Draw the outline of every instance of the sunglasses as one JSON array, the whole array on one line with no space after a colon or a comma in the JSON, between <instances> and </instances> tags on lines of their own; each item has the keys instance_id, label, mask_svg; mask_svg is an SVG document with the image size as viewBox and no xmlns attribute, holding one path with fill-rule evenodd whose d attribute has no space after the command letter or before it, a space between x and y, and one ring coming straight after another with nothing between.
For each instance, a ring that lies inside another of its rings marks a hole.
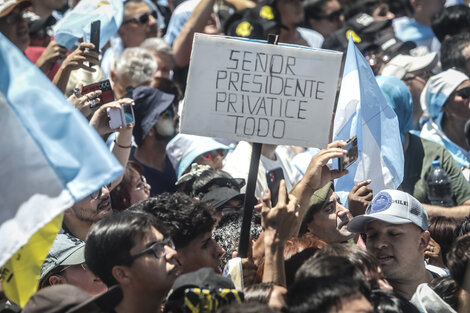
<instances>
[{"instance_id":1,"label":"sunglasses","mask_svg":"<svg viewBox=\"0 0 470 313\"><path fill-rule=\"evenodd\" d=\"M330 21L331 22L338 21L343 14L343 9L339 9L339 10L334 11L331 13L327 15L324 15L316 16L315 19L326 19Z\"/></svg>"},{"instance_id":2,"label":"sunglasses","mask_svg":"<svg viewBox=\"0 0 470 313\"><path fill-rule=\"evenodd\" d=\"M102 194L102 192L103 187L104 187L105 187L109 190L110 190L111 184L107 184L109 185L106 185L102 187L98 190L90 194L89 197L94 200L96 200L100 198Z\"/></svg>"},{"instance_id":3,"label":"sunglasses","mask_svg":"<svg viewBox=\"0 0 470 313\"><path fill-rule=\"evenodd\" d=\"M470 98L470 87L466 87L459 90L456 90L455 93L457 95L464 99L466 99Z\"/></svg>"},{"instance_id":4,"label":"sunglasses","mask_svg":"<svg viewBox=\"0 0 470 313\"><path fill-rule=\"evenodd\" d=\"M150 19L150 16L153 16L156 20L157 16L157 12L156 11L152 11L143 14L137 17L132 18L128 20L122 22L122 26L123 25L130 23L135 23L140 25L144 25L148 23Z\"/></svg>"},{"instance_id":5,"label":"sunglasses","mask_svg":"<svg viewBox=\"0 0 470 313\"><path fill-rule=\"evenodd\" d=\"M218 150L213 150L200 155L203 159L207 161L211 161L217 157L218 156L219 156L224 159L226 152L224 149L216 149Z\"/></svg>"},{"instance_id":6,"label":"sunglasses","mask_svg":"<svg viewBox=\"0 0 470 313\"><path fill-rule=\"evenodd\" d=\"M171 238L167 238L162 241L158 241L154 242L151 246L134 255L131 256L131 260L133 261L138 258L144 255L148 254L152 254L157 258L161 258L165 256L166 254L165 246L169 246L170 248L175 249L174 243L173 242Z\"/></svg>"}]
</instances>

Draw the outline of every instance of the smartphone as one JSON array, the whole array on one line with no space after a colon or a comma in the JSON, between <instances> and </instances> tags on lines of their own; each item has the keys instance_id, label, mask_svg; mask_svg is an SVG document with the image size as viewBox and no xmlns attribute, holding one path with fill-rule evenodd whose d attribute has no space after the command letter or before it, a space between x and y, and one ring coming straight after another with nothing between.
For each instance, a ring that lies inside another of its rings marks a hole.
<instances>
[{"instance_id":1,"label":"smartphone","mask_svg":"<svg viewBox=\"0 0 470 313\"><path fill-rule=\"evenodd\" d=\"M100 31L101 21L99 20L95 20L97 21L92 22L91 26L90 37L90 42L94 44L95 48L91 50L94 51L99 52L100 44Z\"/></svg>"},{"instance_id":2,"label":"smartphone","mask_svg":"<svg viewBox=\"0 0 470 313\"><path fill-rule=\"evenodd\" d=\"M338 169L340 172L346 169L358 159L358 147L357 136L354 135L346 141L347 145L342 149L347 150L347 154L339 158L338 159Z\"/></svg>"},{"instance_id":3,"label":"smartphone","mask_svg":"<svg viewBox=\"0 0 470 313\"><path fill-rule=\"evenodd\" d=\"M280 182L284 177L283 171L282 168L278 167L267 171L266 174L267 185L271 192L271 202L273 208L277 203L278 199Z\"/></svg>"},{"instance_id":4,"label":"smartphone","mask_svg":"<svg viewBox=\"0 0 470 313\"><path fill-rule=\"evenodd\" d=\"M135 122L134 112L132 106L133 105L121 105L120 109L113 108L109 108L108 107L107 112L109 119L109 125L111 129L117 129L121 127L122 126L127 126L127 125Z\"/></svg>"},{"instance_id":5,"label":"smartphone","mask_svg":"<svg viewBox=\"0 0 470 313\"><path fill-rule=\"evenodd\" d=\"M98 106L109 102L114 101L114 96L113 91L111 87L109 79L107 79L102 81L88 85L84 86L82 89L82 95L85 95L89 93L97 90L101 90L102 94L98 97L101 100L98 104Z\"/></svg>"}]
</instances>

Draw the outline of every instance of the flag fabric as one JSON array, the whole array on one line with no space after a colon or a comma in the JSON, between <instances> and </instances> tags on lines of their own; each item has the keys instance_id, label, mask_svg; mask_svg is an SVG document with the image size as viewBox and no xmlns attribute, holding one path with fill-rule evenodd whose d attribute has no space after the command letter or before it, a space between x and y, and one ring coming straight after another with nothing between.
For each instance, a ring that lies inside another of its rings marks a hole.
<instances>
[{"instance_id":1,"label":"flag fabric","mask_svg":"<svg viewBox=\"0 0 470 313\"><path fill-rule=\"evenodd\" d=\"M55 36L55 41L70 50L79 38L84 38L85 42L89 42L91 23L96 20L101 20L100 37L100 50L118 30L122 23L123 17L123 0L82 0L70 11L53 27Z\"/></svg>"},{"instance_id":2,"label":"flag fabric","mask_svg":"<svg viewBox=\"0 0 470 313\"><path fill-rule=\"evenodd\" d=\"M80 200L118 177L122 172L122 168L116 158L111 154L98 134L89 126L88 122L38 68L31 63L11 42L0 33L0 128L2 135L0 139L0 159L2 163L0 170L0 198L2 202L0 213L0 266L4 265L18 250L26 244L33 234L42 228L75 202ZM3 281L3 286L8 296L10 284ZM29 279L38 281L39 271ZM15 272L10 280L21 276Z\"/></svg>"},{"instance_id":3,"label":"flag fabric","mask_svg":"<svg viewBox=\"0 0 470 313\"><path fill-rule=\"evenodd\" d=\"M387 102L376 81L370 66L350 38L348 48L341 88L334 120L333 140L346 140L354 135L358 137L358 149L359 157L357 161L348 168L349 173L335 181L335 189L343 201L356 183L364 180L371 179L370 186L375 194L383 189L396 189L402 183L404 172L404 159L402 143L400 137L398 120L392 108Z\"/></svg>"}]
</instances>

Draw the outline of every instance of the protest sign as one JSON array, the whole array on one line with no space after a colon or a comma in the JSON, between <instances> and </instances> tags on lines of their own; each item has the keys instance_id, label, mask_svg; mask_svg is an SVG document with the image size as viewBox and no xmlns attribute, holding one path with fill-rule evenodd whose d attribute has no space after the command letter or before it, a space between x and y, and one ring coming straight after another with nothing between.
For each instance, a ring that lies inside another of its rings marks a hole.
<instances>
[{"instance_id":1,"label":"protest sign","mask_svg":"<svg viewBox=\"0 0 470 313\"><path fill-rule=\"evenodd\" d=\"M343 53L289 45L269 45L260 41L244 40L226 37L195 34L191 58L181 125L181 132L196 135L234 139L261 143L324 147L327 146L342 54ZM200 121L211 121L204 124Z\"/></svg>"}]
</instances>

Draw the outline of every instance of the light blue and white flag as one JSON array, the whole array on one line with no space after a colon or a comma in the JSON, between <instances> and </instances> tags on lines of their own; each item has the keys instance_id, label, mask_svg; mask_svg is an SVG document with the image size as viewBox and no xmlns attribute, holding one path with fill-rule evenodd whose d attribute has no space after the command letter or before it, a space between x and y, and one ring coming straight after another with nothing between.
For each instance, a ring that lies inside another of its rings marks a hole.
<instances>
[{"instance_id":1,"label":"light blue and white flag","mask_svg":"<svg viewBox=\"0 0 470 313\"><path fill-rule=\"evenodd\" d=\"M100 39L100 50L118 30L122 23L123 17L123 0L81 0L71 11L67 12L65 16L53 27L55 36L55 41L70 50L79 38L83 38L89 43L91 23L96 20L101 20Z\"/></svg>"},{"instance_id":2,"label":"light blue and white flag","mask_svg":"<svg viewBox=\"0 0 470 313\"><path fill-rule=\"evenodd\" d=\"M0 34L0 140L0 197L1 201L0 220L0 266L4 264L18 249L24 245L33 234L74 203L119 177L122 172L120 164L107 148L102 140L82 115L44 75L39 69L35 66L6 38Z\"/></svg>"},{"instance_id":3,"label":"light blue and white flag","mask_svg":"<svg viewBox=\"0 0 470 313\"><path fill-rule=\"evenodd\" d=\"M364 180L371 179L370 186L375 194L386 188L395 189L402 183L404 172L404 158L402 145L400 137L398 120L391 106L387 102L376 81L370 66L350 38L340 93L334 121L333 140L346 140L355 134L358 139L358 145L359 159L348 168L349 173L335 181L335 189L343 201L355 184Z\"/></svg>"}]
</instances>

